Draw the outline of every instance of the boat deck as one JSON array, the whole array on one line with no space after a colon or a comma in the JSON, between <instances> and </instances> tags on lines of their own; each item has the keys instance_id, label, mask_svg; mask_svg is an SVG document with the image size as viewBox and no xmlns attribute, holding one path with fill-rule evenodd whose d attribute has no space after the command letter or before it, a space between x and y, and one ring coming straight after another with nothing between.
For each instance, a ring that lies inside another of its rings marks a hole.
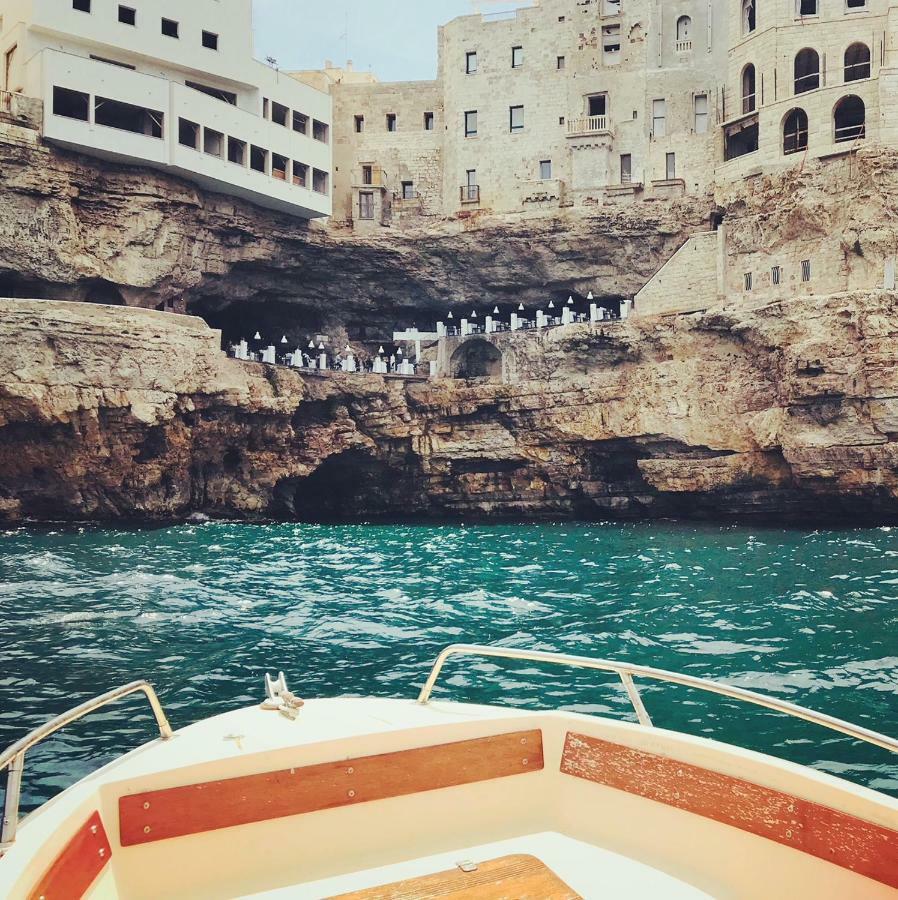
<instances>
[{"instance_id":1,"label":"boat deck","mask_svg":"<svg viewBox=\"0 0 898 900\"><path fill-rule=\"evenodd\" d=\"M421 900L431 897L463 897L475 900L498 900L503 897L518 900L561 900L626 898L630 900L708 900L710 895L663 872L624 856L554 832L543 832L438 854L397 864L244 896L246 900L319 900L326 897L343 900ZM470 863L477 866L476 871L464 872Z\"/></svg>"}]
</instances>

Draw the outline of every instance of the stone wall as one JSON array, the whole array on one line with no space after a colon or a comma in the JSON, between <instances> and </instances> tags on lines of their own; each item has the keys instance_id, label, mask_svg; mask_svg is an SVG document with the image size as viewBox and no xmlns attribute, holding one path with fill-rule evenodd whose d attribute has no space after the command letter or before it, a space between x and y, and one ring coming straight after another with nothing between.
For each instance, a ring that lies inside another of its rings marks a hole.
<instances>
[{"instance_id":1,"label":"stone wall","mask_svg":"<svg viewBox=\"0 0 898 900\"><path fill-rule=\"evenodd\" d=\"M721 301L719 268L721 232L708 232L691 236L686 242L635 297L635 310L638 315L662 315L693 312L707 309Z\"/></svg>"}]
</instances>

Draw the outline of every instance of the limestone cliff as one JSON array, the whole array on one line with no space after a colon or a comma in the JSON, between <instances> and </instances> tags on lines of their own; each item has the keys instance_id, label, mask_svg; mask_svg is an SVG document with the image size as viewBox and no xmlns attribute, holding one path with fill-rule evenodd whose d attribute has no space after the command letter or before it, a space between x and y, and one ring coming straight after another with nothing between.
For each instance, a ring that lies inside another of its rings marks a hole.
<instances>
[{"instance_id":1,"label":"limestone cliff","mask_svg":"<svg viewBox=\"0 0 898 900\"><path fill-rule=\"evenodd\" d=\"M396 327L444 316L448 300L540 303L576 290L613 298L633 295L692 230L703 228L712 207L711 197L612 209L560 210L547 214L434 221L417 232L401 233L383 229L367 237L298 220L202 190L189 182L164 173L100 161L40 143L37 131L0 123L0 296L59 298L150 307L176 300L234 338L261 330L267 333L284 332L296 341L320 329L359 339L384 340Z\"/></svg>"},{"instance_id":2,"label":"limestone cliff","mask_svg":"<svg viewBox=\"0 0 898 900\"><path fill-rule=\"evenodd\" d=\"M228 360L218 350L218 334L191 317L72 303L0 301L0 508L7 519L161 519L197 512L233 517L522 516L762 516L780 520L898 520L898 294L878 292L797 299L750 309L722 307L689 316L638 320L597 328L573 326L536 336L514 335L503 352L514 354L519 377L515 385L443 380L429 382L346 375L304 376L290 370Z\"/></svg>"}]
</instances>

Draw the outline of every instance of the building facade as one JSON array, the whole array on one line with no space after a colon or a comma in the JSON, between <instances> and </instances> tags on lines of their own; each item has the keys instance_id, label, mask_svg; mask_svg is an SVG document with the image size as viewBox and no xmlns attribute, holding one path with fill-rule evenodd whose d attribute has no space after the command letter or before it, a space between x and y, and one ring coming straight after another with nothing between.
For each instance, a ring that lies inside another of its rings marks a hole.
<instances>
[{"instance_id":1,"label":"building facade","mask_svg":"<svg viewBox=\"0 0 898 900\"><path fill-rule=\"evenodd\" d=\"M252 0L69 0L0 0L0 89L42 99L44 110L42 134L47 141L96 156L170 170L207 188L304 218L329 216L332 210L332 101L327 92L298 81L252 58Z\"/></svg>"},{"instance_id":2,"label":"building facade","mask_svg":"<svg viewBox=\"0 0 898 900\"><path fill-rule=\"evenodd\" d=\"M359 229L411 225L429 216L465 217L480 209L502 214L575 206L609 205L703 193L756 172L845 153L865 141L898 141L898 4L889 0L545 0L508 14L463 16L439 29L439 72L436 81L387 84L350 77L331 67L327 85L335 102L335 219Z\"/></svg>"}]
</instances>

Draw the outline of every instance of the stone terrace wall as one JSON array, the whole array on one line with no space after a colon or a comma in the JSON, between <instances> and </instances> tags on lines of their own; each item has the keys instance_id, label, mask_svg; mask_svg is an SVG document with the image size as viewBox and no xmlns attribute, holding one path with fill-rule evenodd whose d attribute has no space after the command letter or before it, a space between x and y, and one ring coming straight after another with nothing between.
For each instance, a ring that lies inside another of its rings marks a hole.
<instances>
[{"instance_id":1,"label":"stone terrace wall","mask_svg":"<svg viewBox=\"0 0 898 900\"><path fill-rule=\"evenodd\" d=\"M691 236L686 242L635 297L636 313L641 316L692 312L709 308L719 301L719 232L708 232Z\"/></svg>"}]
</instances>

